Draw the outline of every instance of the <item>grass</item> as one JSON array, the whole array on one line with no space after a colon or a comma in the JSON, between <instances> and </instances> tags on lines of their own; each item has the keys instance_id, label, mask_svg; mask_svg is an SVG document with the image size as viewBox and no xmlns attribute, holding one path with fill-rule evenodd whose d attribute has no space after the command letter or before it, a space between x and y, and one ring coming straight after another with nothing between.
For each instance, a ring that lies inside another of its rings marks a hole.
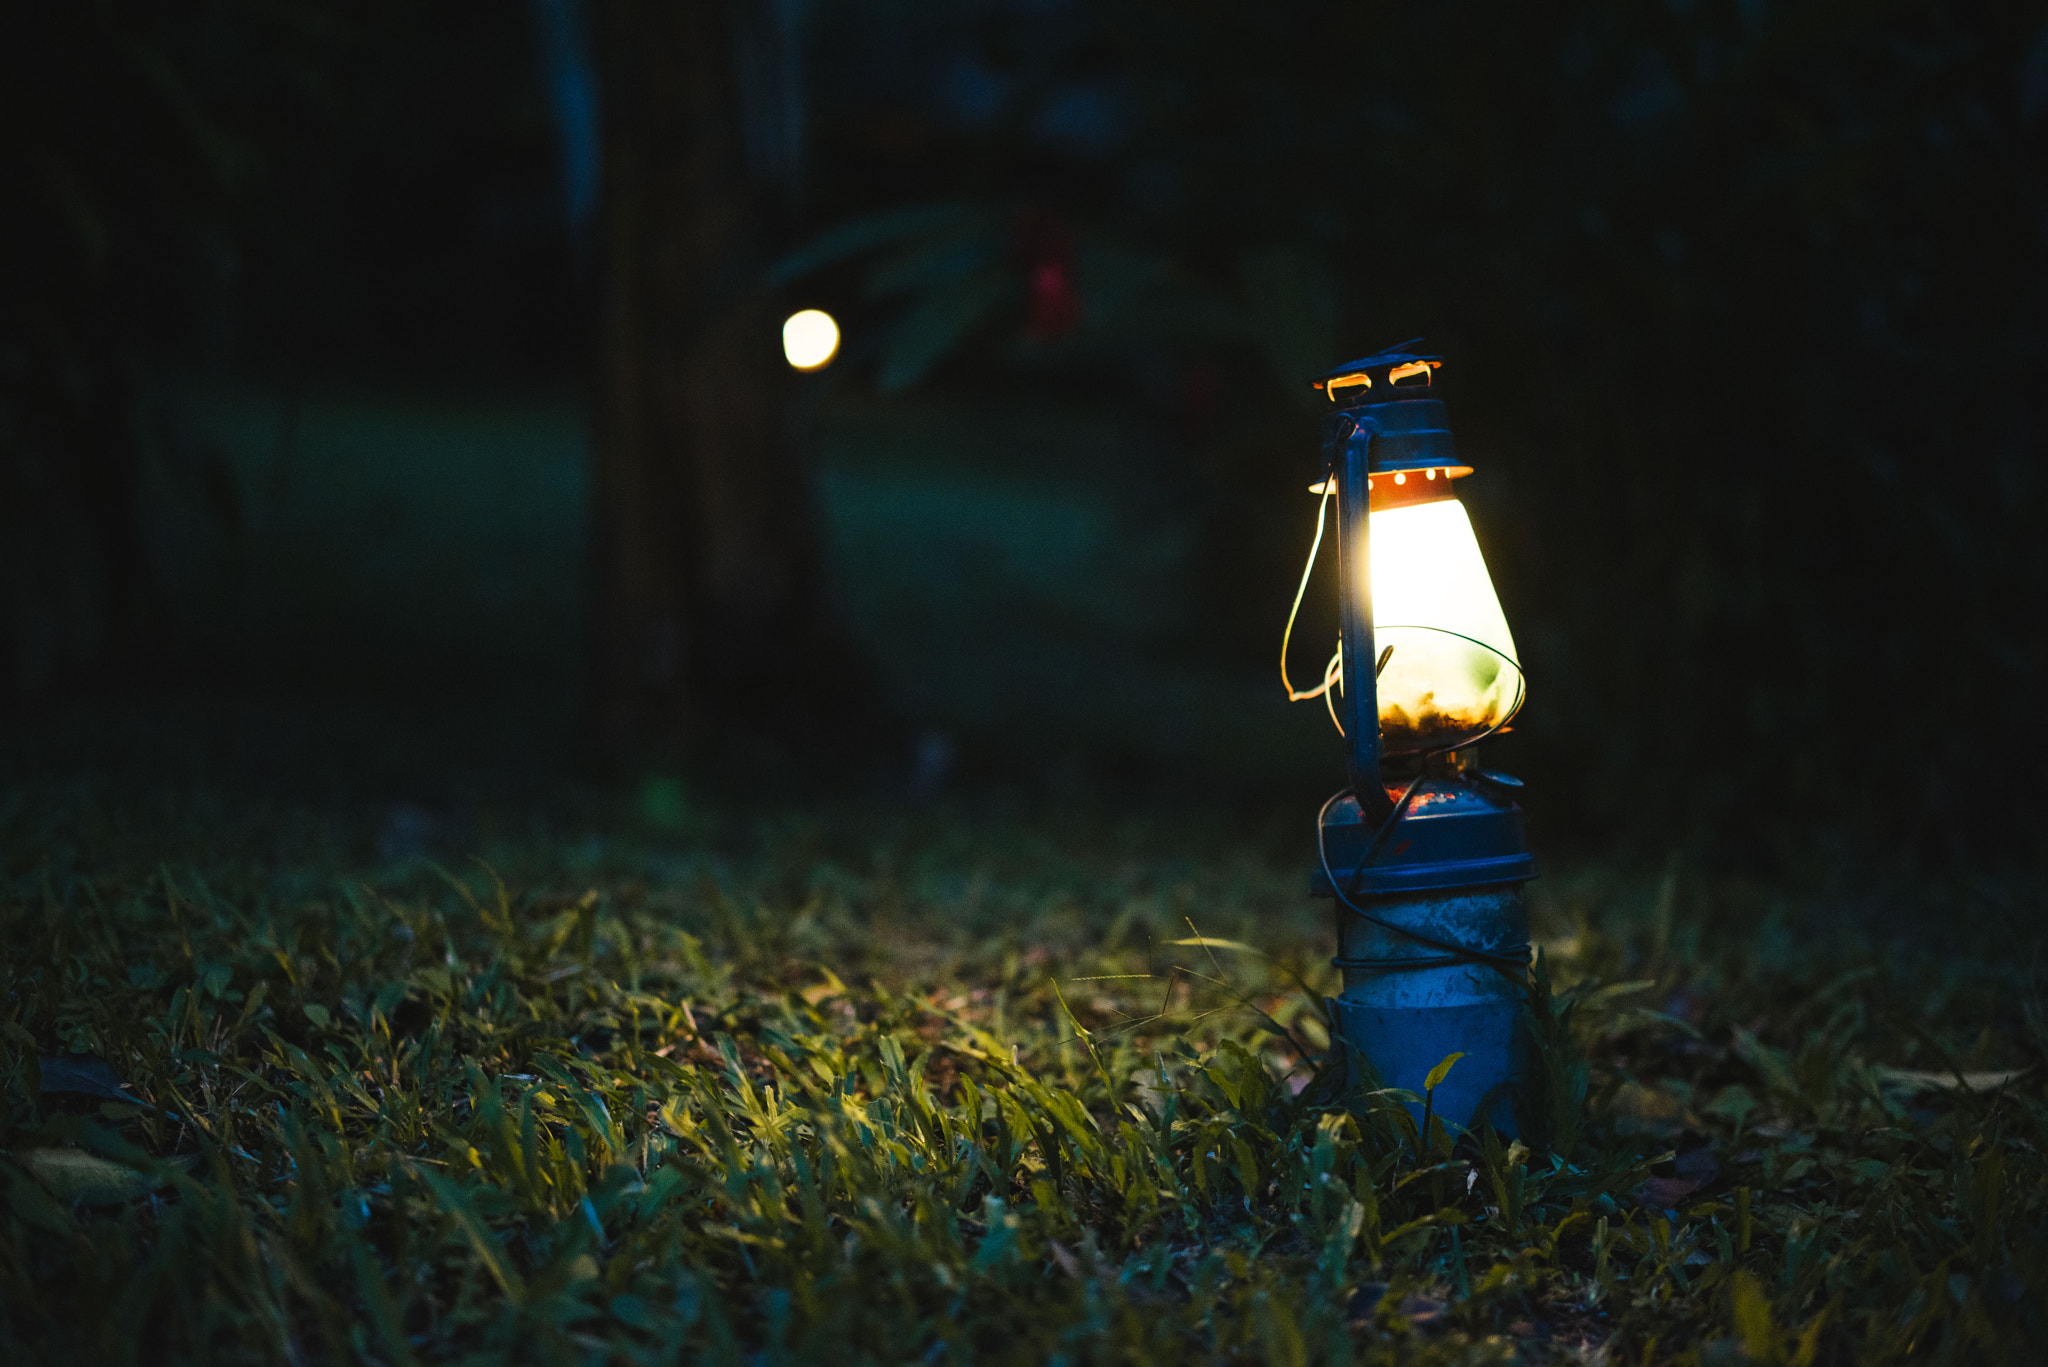
<instances>
[{"instance_id":1,"label":"grass","mask_svg":"<svg viewBox=\"0 0 2048 1367\"><path fill-rule=\"evenodd\" d=\"M1456 1362L2031 1361L2048 1331L2048 1049L2030 957L2038 887L1922 888L1843 906L1687 873L1560 869L1533 886L1548 988L1536 1001L1551 1146L1418 1131L1393 1098L1329 1099L1314 1078L1330 944L1324 905L1307 900L1300 831L985 804L909 813L831 807L708 817L688 843L600 815L546 838L475 831L482 859L373 861L332 816L183 793L153 803L49 784L0 799L6 1108L0 1114L0 1356L10 1361Z\"/></svg>"}]
</instances>

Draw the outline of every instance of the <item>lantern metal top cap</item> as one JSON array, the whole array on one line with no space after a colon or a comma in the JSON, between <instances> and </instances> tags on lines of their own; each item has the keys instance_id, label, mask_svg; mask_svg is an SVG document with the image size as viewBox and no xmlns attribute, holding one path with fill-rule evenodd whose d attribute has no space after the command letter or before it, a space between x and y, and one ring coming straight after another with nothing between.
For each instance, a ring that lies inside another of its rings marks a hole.
<instances>
[{"instance_id":1,"label":"lantern metal top cap","mask_svg":"<svg viewBox=\"0 0 2048 1367\"><path fill-rule=\"evenodd\" d=\"M1414 391L1427 391L1433 383L1434 371L1443 365L1442 358L1423 349L1422 339L1416 338L1357 360L1351 361L1310 378L1314 388L1325 392L1333 404L1346 406L1371 402L1385 402L1410 396Z\"/></svg>"}]
</instances>

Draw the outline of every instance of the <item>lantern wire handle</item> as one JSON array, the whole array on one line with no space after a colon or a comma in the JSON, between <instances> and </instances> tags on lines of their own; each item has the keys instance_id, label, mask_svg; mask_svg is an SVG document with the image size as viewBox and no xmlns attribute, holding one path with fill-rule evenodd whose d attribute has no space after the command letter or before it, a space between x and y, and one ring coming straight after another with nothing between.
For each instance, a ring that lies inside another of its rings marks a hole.
<instances>
[{"instance_id":1,"label":"lantern wire handle","mask_svg":"<svg viewBox=\"0 0 2048 1367\"><path fill-rule=\"evenodd\" d=\"M1333 679L1341 676L1341 646L1338 654L1339 666L1335 672L1326 667L1322 684L1313 690L1296 690L1291 683L1288 668L1288 661L1292 630L1316 563L1326 526L1328 505L1335 491L1336 481L1333 475L1321 484L1316 531L1298 588L1284 628L1280 668L1283 685L1290 702L1309 700L1320 696L1328 698ZM1335 721L1334 703L1331 703L1332 717Z\"/></svg>"},{"instance_id":2,"label":"lantern wire handle","mask_svg":"<svg viewBox=\"0 0 2048 1367\"><path fill-rule=\"evenodd\" d=\"M1341 641L1325 669L1323 686L1318 690L1324 698L1332 722L1341 737L1346 735L1342 722L1335 711L1334 702L1335 694L1342 689L1342 649Z\"/></svg>"},{"instance_id":3,"label":"lantern wire handle","mask_svg":"<svg viewBox=\"0 0 2048 1367\"><path fill-rule=\"evenodd\" d=\"M1335 477L1329 477L1313 490L1320 493L1316 531L1302 577L1284 628L1280 668L1283 685L1290 703L1323 697L1334 727L1342 737L1348 734L1335 710L1334 697L1343 690L1343 651L1341 639L1324 671L1321 684L1312 690L1297 690L1292 685L1288 667L1292 630L1317 560L1327 521L1327 508L1336 486ZM1391 644L1381 651L1375 666L1375 677L1383 673L1395 649Z\"/></svg>"},{"instance_id":4,"label":"lantern wire handle","mask_svg":"<svg viewBox=\"0 0 2048 1367\"><path fill-rule=\"evenodd\" d=\"M1343 690L1342 646L1341 641L1326 667L1323 686L1314 692L1302 696L1312 697L1319 693L1323 696L1333 724L1341 737L1348 735L1334 708L1334 697ZM1394 652L1394 646L1389 644L1380 652L1375 669L1375 678L1382 674Z\"/></svg>"}]
</instances>

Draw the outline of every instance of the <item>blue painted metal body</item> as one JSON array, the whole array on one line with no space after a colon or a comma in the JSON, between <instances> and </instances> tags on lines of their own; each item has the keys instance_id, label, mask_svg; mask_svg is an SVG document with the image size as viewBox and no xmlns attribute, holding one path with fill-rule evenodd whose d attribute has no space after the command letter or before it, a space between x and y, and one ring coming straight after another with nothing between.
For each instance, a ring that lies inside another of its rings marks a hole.
<instances>
[{"instance_id":1,"label":"blue painted metal body","mask_svg":"<svg viewBox=\"0 0 2048 1367\"><path fill-rule=\"evenodd\" d=\"M1370 582L1370 474L1460 466L1442 402L1428 382L1438 360L1407 345L1336 368L1315 380L1336 396L1323 433L1325 476L1336 478L1345 722L1352 786L1319 816L1317 895L1336 897L1342 993L1329 1004L1339 1046L1348 1048L1352 1084L1401 1087L1421 1094L1427 1073L1451 1053L1464 1053L1434 1094L1433 1112L1456 1126L1487 1124L1512 1136L1526 1072L1527 915L1521 887L1536 871L1525 843L1515 781L1472 768L1469 750L1427 757L1413 774L1382 774ZM1403 389L1393 379L1404 372L1424 378L1425 385Z\"/></svg>"},{"instance_id":2,"label":"blue painted metal body","mask_svg":"<svg viewBox=\"0 0 2048 1367\"><path fill-rule=\"evenodd\" d=\"M1464 1053L1434 1095L1434 1112L1455 1125L1489 1124L1506 1135L1519 1133L1514 1112L1524 1073L1528 922L1521 886L1536 871L1522 839L1521 809L1486 780L1450 766L1422 776L1383 839L1350 797L1333 804L1325 813L1322 841L1329 872L1316 872L1317 895L1345 894L1336 911L1342 993L1330 1004L1337 1035L1359 1051L1353 1081L1422 1092L1428 1072L1450 1053Z\"/></svg>"}]
</instances>

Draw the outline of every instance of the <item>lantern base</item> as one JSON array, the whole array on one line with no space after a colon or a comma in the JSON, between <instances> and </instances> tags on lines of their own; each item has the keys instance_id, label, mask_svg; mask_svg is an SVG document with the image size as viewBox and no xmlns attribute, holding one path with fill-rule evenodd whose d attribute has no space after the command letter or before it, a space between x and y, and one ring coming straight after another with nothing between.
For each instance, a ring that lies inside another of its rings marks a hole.
<instances>
[{"instance_id":1,"label":"lantern base","mask_svg":"<svg viewBox=\"0 0 2048 1367\"><path fill-rule=\"evenodd\" d=\"M1347 1090L1396 1087L1424 1096L1427 1074L1452 1053L1463 1053L1428 1099L1429 1111L1451 1128L1474 1129L1485 1123L1508 1139L1520 1135L1515 1113L1523 1071L1520 1062L1526 1039L1518 1003L1486 1002L1434 1007L1376 1007L1338 997L1328 1002L1339 1041L1357 1052L1346 1063ZM1419 1126L1424 1119L1424 1106L1408 1106Z\"/></svg>"},{"instance_id":2,"label":"lantern base","mask_svg":"<svg viewBox=\"0 0 2048 1367\"><path fill-rule=\"evenodd\" d=\"M1508 796L1512 780L1447 771L1423 777L1392 829L1377 837L1348 796L1326 809L1322 835L1325 864L1314 882L1317 896L1340 896L1337 909L1342 993L1329 1004L1334 1032L1348 1056L1346 1075L1350 1086L1397 1087L1423 1095L1427 1074L1452 1053L1463 1053L1437 1088L1428 1109L1450 1125L1468 1129L1483 1124L1514 1137L1527 1057L1528 919L1521 886L1536 870L1523 842L1520 809ZM1409 1106L1419 1123L1424 1105Z\"/></svg>"},{"instance_id":3,"label":"lantern base","mask_svg":"<svg viewBox=\"0 0 2048 1367\"><path fill-rule=\"evenodd\" d=\"M1452 1053L1463 1053L1427 1102L1432 1113L1454 1127L1472 1128L1484 1123L1511 1137L1518 1133L1515 1115L1525 1056L1526 971L1513 961L1461 959L1436 945L1521 946L1527 941L1527 913L1519 885L1354 899L1364 914L1339 904L1337 965L1343 972L1343 993L1330 1004L1336 1035L1357 1053L1347 1059L1347 1081L1353 1086L1397 1087L1424 1096L1427 1074ZM1424 1106L1410 1106L1419 1123ZM1431 943L1403 934L1413 930Z\"/></svg>"}]
</instances>

